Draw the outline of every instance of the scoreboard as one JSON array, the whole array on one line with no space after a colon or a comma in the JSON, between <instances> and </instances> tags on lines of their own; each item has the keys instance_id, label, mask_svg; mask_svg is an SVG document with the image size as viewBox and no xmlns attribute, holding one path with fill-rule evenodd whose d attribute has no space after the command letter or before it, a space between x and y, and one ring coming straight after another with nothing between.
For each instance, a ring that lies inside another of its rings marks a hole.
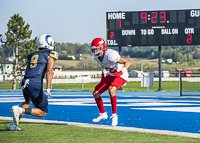
<instances>
[{"instance_id":1,"label":"scoreboard","mask_svg":"<svg viewBox=\"0 0 200 143\"><path fill-rule=\"evenodd\" d=\"M120 12L106 12L106 28L107 39L106 39L108 47L136 46L162 46L185 45L200 45L200 9L192 9L190 10L173 10L151 11L142 11Z\"/></svg>"}]
</instances>

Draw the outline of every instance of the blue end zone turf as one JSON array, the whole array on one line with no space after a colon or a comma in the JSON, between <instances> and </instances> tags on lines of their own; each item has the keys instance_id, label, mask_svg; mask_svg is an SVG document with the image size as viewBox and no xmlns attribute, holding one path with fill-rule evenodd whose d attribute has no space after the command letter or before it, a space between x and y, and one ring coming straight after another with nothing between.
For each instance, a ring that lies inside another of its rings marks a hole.
<instances>
[{"instance_id":1,"label":"blue end zone turf","mask_svg":"<svg viewBox=\"0 0 200 143\"><path fill-rule=\"evenodd\" d=\"M118 126L142 128L149 129L175 131L179 132L200 133L200 98L196 97L178 97L177 92L117 92L116 95L117 95L118 107L119 122ZM49 100L49 111L46 117L40 118L35 117L25 114L23 118L62 121L73 122L105 125L111 125L111 119L109 118L98 123L93 123L92 119L98 116L98 109L94 100L92 96L92 92L56 92L52 92L52 96ZM14 105L18 104L19 106L24 100L21 91L15 92L5 92L1 91L0 94L0 116L12 117L12 114L10 108ZM111 116L111 105L109 96L107 91L102 96L104 103L105 109L109 116ZM156 97L161 95L166 93L166 97ZM153 96L147 96L151 94ZM29 106L33 108L33 105Z\"/></svg>"}]
</instances>

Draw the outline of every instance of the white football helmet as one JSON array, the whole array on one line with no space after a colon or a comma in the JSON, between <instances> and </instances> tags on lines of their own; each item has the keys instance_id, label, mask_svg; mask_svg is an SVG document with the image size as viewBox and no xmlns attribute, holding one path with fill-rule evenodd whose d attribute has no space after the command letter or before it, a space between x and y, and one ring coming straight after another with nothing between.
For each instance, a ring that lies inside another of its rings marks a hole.
<instances>
[{"instance_id":1,"label":"white football helmet","mask_svg":"<svg viewBox=\"0 0 200 143\"><path fill-rule=\"evenodd\" d=\"M44 34L40 36L37 40L37 45L38 49L43 48L54 50L55 50L55 43L53 39L50 35L46 34Z\"/></svg>"}]
</instances>

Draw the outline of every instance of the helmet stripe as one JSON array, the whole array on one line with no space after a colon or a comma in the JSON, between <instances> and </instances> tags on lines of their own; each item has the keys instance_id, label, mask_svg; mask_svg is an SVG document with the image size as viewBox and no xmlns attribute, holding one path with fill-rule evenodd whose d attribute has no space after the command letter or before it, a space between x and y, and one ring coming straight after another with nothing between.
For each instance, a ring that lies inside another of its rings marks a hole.
<instances>
[{"instance_id":1,"label":"helmet stripe","mask_svg":"<svg viewBox=\"0 0 200 143\"><path fill-rule=\"evenodd\" d=\"M51 44L49 43L48 42L48 38L52 36L48 35L46 35L45 40L49 46Z\"/></svg>"}]
</instances>

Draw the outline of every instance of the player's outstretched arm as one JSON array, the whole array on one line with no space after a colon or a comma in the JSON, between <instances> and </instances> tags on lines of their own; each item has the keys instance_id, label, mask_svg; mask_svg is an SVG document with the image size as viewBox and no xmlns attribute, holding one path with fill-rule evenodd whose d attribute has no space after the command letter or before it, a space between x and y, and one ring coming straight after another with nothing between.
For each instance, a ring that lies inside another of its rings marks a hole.
<instances>
[{"instance_id":1,"label":"player's outstretched arm","mask_svg":"<svg viewBox=\"0 0 200 143\"><path fill-rule=\"evenodd\" d=\"M47 88L50 88L52 79L53 77L53 72L54 62L55 60L51 57L49 57L47 67L47 71L46 75L47 81Z\"/></svg>"},{"instance_id":2,"label":"player's outstretched arm","mask_svg":"<svg viewBox=\"0 0 200 143\"><path fill-rule=\"evenodd\" d=\"M53 70L55 59L51 57L49 57L47 65L47 71L46 75L47 83L47 95L48 97L51 96L50 90L52 78L53 78Z\"/></svg>"},{"instance_id":3,"label":"player's outstretched arm","mask_svg":"<svg viewBox=\"0 0 200 143\"><path fill-rule=\"evenodd\" d=\"M123 58L120 58L118 61L118 63L124 64L124 66L127 70L130 66L132 64L127 60Z\"/></svg>"}]
</instances>

